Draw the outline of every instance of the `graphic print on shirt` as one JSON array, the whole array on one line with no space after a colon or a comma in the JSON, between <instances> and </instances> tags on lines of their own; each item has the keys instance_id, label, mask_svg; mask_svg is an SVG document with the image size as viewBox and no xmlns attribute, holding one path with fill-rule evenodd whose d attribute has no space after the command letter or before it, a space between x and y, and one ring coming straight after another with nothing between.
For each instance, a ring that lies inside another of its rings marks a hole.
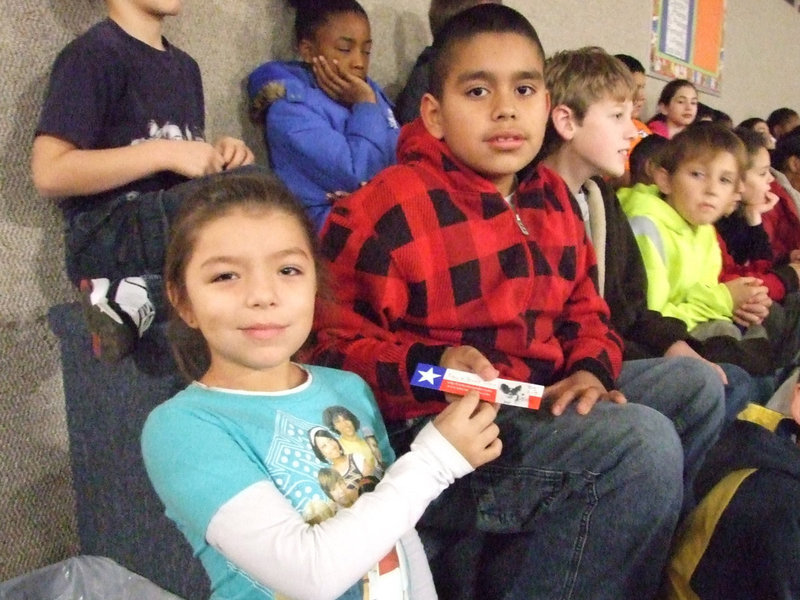
<instances>
[{"instance_id":1,"label":"graphic print on shirt","mask_svg":"<svg viewBox=\"0 0 800 600\"><path fill-rule=\"evenodd\" d=\"M359 496L374 489L383 473L385 466L372 428L361 424L361 419L347 408L336 405L327 407L320 416L321 424L315 424L279 410L276 414L274 434L264 462L275 485L301 514L307 523L317 524L334 515L338 510L352 506ZM366 600L405 600L408 596L407 566L401 548L397 546L340 598Z\"/></svg>"},{"instance_id":2,"label":"graphic print on shirt","mask_svg":"<svg viewBox=\"0 0 800 600\"><path fill-rule=\"evenodd\" d=\"M146 129L147 133L147 137L135 139L130 143L133 145L156 139L162 139L184 141L204 141L202 133L197 131L193 131L189 124L184 124L183 128L167 120L163 125L159 125L154 118L148 121Z\"/></svg>"}]
</instances>

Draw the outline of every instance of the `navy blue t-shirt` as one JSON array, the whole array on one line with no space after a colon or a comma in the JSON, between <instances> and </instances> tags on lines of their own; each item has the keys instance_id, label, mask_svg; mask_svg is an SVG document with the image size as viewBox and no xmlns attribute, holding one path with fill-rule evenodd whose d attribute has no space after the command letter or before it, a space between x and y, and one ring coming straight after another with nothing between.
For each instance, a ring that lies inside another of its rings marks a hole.
<instances>
[{"instance_id":1,"label":"navy blue t-shirt","mask_svg":"<svg viewBox=\"0 0 800 600\"><path fill-rule=\"evenodd\" d=\"M64 48L55 61L36 133L50 135L67 141L82 149L105 149L122 147L156 138L202 140L204 133L204 104L201 75L197 63L187 54L163 40L165 50L158 50L129 35L112 20L106 19L91 28ZM107 199L132 191L147 192L166 189L186 179L180 175L165 171L98 195L66 199L61 206L67 215Z\"/></svg>"}]
</instances>

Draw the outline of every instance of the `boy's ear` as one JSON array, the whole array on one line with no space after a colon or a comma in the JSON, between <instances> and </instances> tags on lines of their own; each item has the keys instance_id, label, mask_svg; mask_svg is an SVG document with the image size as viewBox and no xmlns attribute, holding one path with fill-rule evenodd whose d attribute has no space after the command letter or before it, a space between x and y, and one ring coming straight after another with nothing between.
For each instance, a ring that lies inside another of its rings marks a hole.
<instances>
[{"instance_id":1,"label":"boy's ear","mask_svg":"<svg viewBox=\"0 0 800 600\"><path fill-rule=\"evenodd\" d=\"M177 292L174 285L167 283L166 288L167 298L179 316L186 324L188 326L195 329L198 327L196 319L190 304L188 301L184 302L180 301L180 296Z\"/></svg>"},{"instance_id":2,"label":"boy's ear","mask_svg":"<svg viewBox=\"0 0 800 600\"><path fill-rule=\"evenodd\" d=\"M667 196L671 193L671 185L669 173L662 167L655 167L653 170L653 178L661 193Z\"/></svg>"},{"instance_id":3,"label":"boy's ear","mask_svg":"<svg viewBox=\"0 0 800 600\"><path fill-rule=\"evenodd\" d=\"M564 104L559 104L551 109L550 116L554 129L563 140L570 141L574 136L578 125L573 110Z\"/></svg>"},{"instance_id":4,"label":"boy's ear","mask_svg":"<svg viewBox=\"0 0 800 600\"><path fill-rule=\"evenodd\" d=\"M312 41L307 39L304 39L299 41L298 48L298 52L302 60L307 63L311 63L314 57L317 56L316 46Z\"/></svg>"},{"instance_id":5,"label":"boy's ear","mask_svg":"<svg viewBox=\"0 0 800 600\"><path fill-rule=\"evenodd\" d=\"M645 162L644 169L645 174L651 182L655 182L655 171L659 169L655 162L651 159L647 159Z\"/></svg>"},{"instance_id":6,"label":"boy's ear","mask_svg":"<svg viewBox=\"0 0 800 600\"><path fill-rule=\"evenodd\" d=\"M442 119L440 102L431 93L427 93L422 96L420 107L420 113L423 123L430 134L437 139L442 140L444 137L444 130L442 124Z\"/></svg>"},{"instance_id":7,"label":"boy's ear","mask_svg":"<svg viewBox=\"0 0 800 600\"><path fill-rule=\"evenodd\" d=\"M793 155L788 157L786 161L786 165L788 170L793 173L797 173L800 172L800 157L796 156L797 155Z\"/></svg>"}]
</instances>

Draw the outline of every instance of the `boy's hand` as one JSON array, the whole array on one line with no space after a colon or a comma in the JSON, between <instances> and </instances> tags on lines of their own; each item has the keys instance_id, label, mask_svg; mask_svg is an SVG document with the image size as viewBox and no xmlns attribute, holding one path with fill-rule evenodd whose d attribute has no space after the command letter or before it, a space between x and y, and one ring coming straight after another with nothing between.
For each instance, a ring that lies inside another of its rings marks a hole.
<instances>
[{"instance_id":1,"label":"boy's hand","mask_svg":"<svg viewBox=\"0 0 800 600\"><path fill-rule=\"evenodd\" d=\"M329 62L322 56L313 58L312 69L317 83L324 93L337 102L347 106L362 102L377 103L375 93L366 81L352 74L340 71L337 61Z\"/></svg>"},{"instance_id":2,"label":"boy's hand","mask_svg":"<svg viewBox=\"0 0 800 600\"><path fill-rule=\"evenodd\" d=\"M744 327L761 324L768 315L771 304L771 300L767 298L769 302L765 303L757 301L746 303L734 310L732 318L735 323Z\"/></svg>"},{"instance_id":3,"label":"boy's hand","mask_svg":"<svg viewBox=\"0 0 800 600\"><path fill-rule=\"evenodd\" d=\"M692 357L707 363L714 369L722 381L725 386L729 383L726 375L722 368L717 364L707 360L700 355L684 340L678 340L671 345L664 354L664 357Z\"/></svg>"},{"instance_id":4,"label":"boy's hand","mask_svg":"<svg viewBox=\"0 0 800 600\"><path fill-rule=\"evenodd\" d=\"M745 221L752 226L762 224L762 216L763 214L773 209L779 200L779 196L770 191L767 191L761 201L752 203L749 202L745 204L744 209Z\"/></svg>"},{"instance_id":5,"label":"boy's hand","mask_svg":"<svg viewBox=\"0 0 800 600\"><path fill-rule=\"evenodd\" d=\"M196 178L207 175L218 173L223 170L225 163L224 157L215 147L208 143L200 141L170 140L165 142L164 150L170 158L170 170L190 178ZM149 143L158 143L158 141L146 142Z\"/></svg>"},{"instance_id":6,"label":"boy's hand","mask_svg":"<svg viewBox=\"0 0 800 600\"><path fill-rule=\"evenodd\" d=\"M485 380L491 380L499 377L499 372L483 354L473 346L465 346L448 347L442 355L440 361L439 366L446 368L456 369L476 374ZM460 396L452 394L445 394L445 398L448 403L455 402Z\"/></svg>"},{"instance_id":7,"label":"boy's hand","mask_svg":"<svg viewBox=\"0 0 800 600\"><path fill-rule=\"evenodd\" d=\"M617 390L607 391L597 377L588 371L577 371L566 378L544 389L544 399L552 401L551 413L556 416L561 415L569 404L577 400L576 412L583 415L588 414L596 403L601 400L606 400L621 404L627 403L625 396Z\"/></svg>"},{"instance_id":8,"label":"boy's hand","mask_svg":"<svg viewBox=\"0 0 800 600\"><path fill-rule=\"evenodd\" d=\"M750 302L760 294L766 294L768 290L763 284L762 280L754 277L740 277L723 283L727 286L732 298L734 311L743 305Z\"/></svg>"},{"instance_id":9,"label":"boy's hand","mask_svg":"<svg viewBox=\"0 0 800 600\"><path fill-rule=\"evenodd\" d=\"M222 167L226 170L233 169L242 166L254 163L254 154L243 141L235 138L226 136L221 138L214 144L214 148L222 155L224 163Z\"/></svg>"},{"instance_id":10,"label":"boy's hand","mask_svg":"<svg viewBox=\"0 0 800 600\"><path fill-rule=\"evenodd\" d=\"M485 402L481 402L477 392L473 390L469 392L464 396L453 401L440 413L436 417L433 422L435 426L444 437L455 447L474 468L478 467L498 457L502 449L502 443L498 436L499 428L494 422L497 412L495 407Z\"/></svg>"}]
</instances>

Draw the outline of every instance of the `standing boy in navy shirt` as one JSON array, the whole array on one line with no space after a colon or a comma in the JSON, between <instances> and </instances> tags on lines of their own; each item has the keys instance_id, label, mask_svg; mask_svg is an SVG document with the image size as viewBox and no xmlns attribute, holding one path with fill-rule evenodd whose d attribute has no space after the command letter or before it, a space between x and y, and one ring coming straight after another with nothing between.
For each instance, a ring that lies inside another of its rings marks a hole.
<instances>
[{"instance_id":1,"label":"standing boy in navy shirt","mask_svg":"<svg viewBox=\"0 0 800 600\"><path fill-rule=\"evenodd\" d=\"M422 98L420 119L402 129L396 166L386 169L361 190L337 203L322 234L322 248L334 279L336 297L318 310L316 361L358 372L371 385L401 453L405 435L445 407L447 399L440 392L409 387L418 362L470 371L488 379L496 376L546 385L543 408L539 411L503 406L497 418L504 447L503 456L452 487L428 508L420 523L440 598L653 598L681 507L683 451L670 419L645 405L629 403L614 387L622 359L621 339L609 326L608 307L597 292L595 257L562 179L543 166L518 176L540 150L550 105L544 82L544 54L535 30L522 15L507 7L486 3L457 14L437 36L430 91Z\"/></svg>"},{"instance_id":2,"label":"standing boy in navy shirt","mask_svg":"<svg viewBox=\"0 0 800 600\"><path fill-rule=\"evenodd\" d=\"M204 140L204 103L201 77L197 62L162 37L164 17L178 15L182 0L106 0L108 17L66 46L55 60L33 147L32 168L35 187L44 197L60 199L66 222L65 246L68 277L81 289L95 356L112 363L128 353L154 319L156 307L161 308L161 272L169 223L188 187L182 182L254 162L252 153L242 141L225 136L212 145Z\"/></svg>"}]
</instances>

